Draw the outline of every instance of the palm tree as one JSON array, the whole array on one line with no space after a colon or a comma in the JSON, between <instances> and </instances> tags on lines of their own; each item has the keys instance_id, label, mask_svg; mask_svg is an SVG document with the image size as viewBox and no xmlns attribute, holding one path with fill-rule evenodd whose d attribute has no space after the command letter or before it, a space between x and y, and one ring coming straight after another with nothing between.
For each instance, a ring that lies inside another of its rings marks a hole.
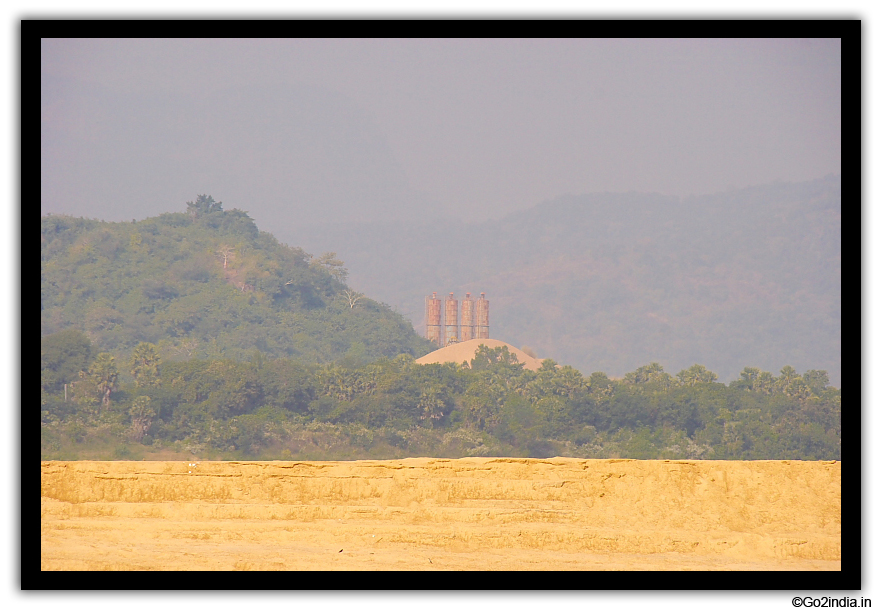
<instances>
[{"instance_id":1,"label":"palm tree","mask_svg":"<svg viewBox=\"0 0 882 610\"><path fill-rule=\"evenodd\" d=\"M741 378L748 390L754 391L756 382L761 373L760 369L753 367L745 367L743 371L740 374Z\"/></svg>"},{"instance_id":2,"label":"palm tree","mask_svg":"<svg viewBox=\"0 0 882 610\"><path fill-rule=\"evenodd\" d=\"M770 394L773 392L775 385L775 380L773 375L770 372L764 371L759 373L754 383L754 388L759 392L766 394Z\"/></svg>"},{"instance_id":3,"label":"palm tree","mask_svg":"<svg viewBox=\"0 0 882 610\"><path fill-rule=\"evenodd\" d=\"M150 343L142 342L135 347L130 361L131 367L131 372L135 380L136 387L154 387L160 384L159 368L160 364L160 358L156 346Z\"/></svg>"},{"instance_id":4,"label":"palm tree","mask_svg":"<svg viewBox=\"0 0 882 610\"><path fill-rule=\"evenodd\" d=\"M422 393L418 404L422 414L421 419L427 419L431 421L440 419L444 416L446 409L446 405L442 394L436 387L430 387Z\"/></svg>"},{"instance_id":5,"label":"palm tree","mask_svg":"<svg viewBox=\"0 0 882 610\"><path fill-rule=\"evenodd\" d=\"M777 379L777 386L780 391L785 392L788 387L793 380L800 377L797 372L792 366L788 365L782 368L780 372L782 374Z\"/></svg>"},{"instance_id":6,"label":"palm tree","mask_svg":"<svg viewBox=\"0 0 882 610\"><path fill-rule=\"evenodd\" d=\"M803 374L803 379L812 390L816 394L820 395L829 384L829 377L827 371L823 370L810 370Z\"/></svg>"},{"instance_id":7,"label":"palm tree","mask_svg":"<svg viewBox=\"0 0 882 610\"><path fill-rule=\"evenodd\" d=\"M694 386L698 383L707 383L716 381L717 375L711 371L707 370L703 365L696 364L688 369L684 370L677 374L678 379L682 385Z\"/></svg>"},{"instance_id":8,"label":"palm tree","mask_svg":"<svg viewBox=\"0 0 882 610\"><path fill-rule=\"evenodd\" d=\"M90 369L90 372L102 396L102 405L106 407L110 405L110 399L112 392L117 388L118 374L118 370L116 366L114 357L108 353L102 352L97 357Z\"/></svg>"},{"instance_id":9,"label":"palm tree","mask_svg":"<svg viewBox=\"0 0 882 610\"><path fill-rule=\"evenodd\" d=\"M131 438L137 442L141 441L149 428L156 413L150 406L151 399L147 396L139 396L133 401L133 405L129 411L132 419Z\"/></svg>"}]
</instances>

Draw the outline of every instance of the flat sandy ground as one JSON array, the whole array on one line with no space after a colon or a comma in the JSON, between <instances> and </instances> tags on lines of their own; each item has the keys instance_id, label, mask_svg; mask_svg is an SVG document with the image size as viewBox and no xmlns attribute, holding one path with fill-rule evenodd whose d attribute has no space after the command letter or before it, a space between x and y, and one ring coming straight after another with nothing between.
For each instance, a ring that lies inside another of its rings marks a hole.
<instances>
[{"instance_id":1,"label":"flat sandy ground","mask_svg":"<svg viewBox=\"0 0 882 610\"><path fill-rule=\"evenodd\" d=\"M41 565L43 570L489 570L841 570L841 463L785 461L693 461L470 458L456 460L421 458L386 461L320 462L110 462L41 462Z\"/></svg>"}]
</instances>

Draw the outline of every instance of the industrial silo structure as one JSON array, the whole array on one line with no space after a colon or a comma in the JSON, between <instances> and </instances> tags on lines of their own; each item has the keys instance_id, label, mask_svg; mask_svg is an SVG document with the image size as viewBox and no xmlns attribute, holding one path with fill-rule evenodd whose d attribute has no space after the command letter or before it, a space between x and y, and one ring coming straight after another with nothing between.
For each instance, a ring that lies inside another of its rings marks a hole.
<instances>
[{"instance_id":1,"label":"industrial silo structure","mask_svg":"<svg viewBox=\"0 0 882 610\"><path fill-rule=\"evenodd\" d=\"M451 292L445 300L445 305L444 309L445 315L444 325L445 329L445 338L444 345L458 342L458 300L454 297L454 293Z\"/></svg>"},{"instance_id":2,"label":"industrial silo structure","mask_svg":"<svg viewBox=\"0 0 882 610\"><path fill-rule=\"evenodd\" d=\"M462 341L467 341L476 338L475 319L475 300L471 298L470 293L466 293L466 295L462 302L460 325L461 329L460 337Z\"/></svg>"},{"instance_id":3,"label":"industrial silo structure","mask_svg":"<svg viewBox=\"0 0 882 610\"><path fill-rule=\"evenodd\" d=\"M490 338L489 333L489 302L485 297L485 293L482 292L479 299L475 303L476 325L475 324L476 334L475 338L482 339L486 339Z\"/></svg>"},{"instance_id":4,"label":"industrial silo structure","mask_svg":"<svg viewBox=\"0 0 882 610\"><path fill-rule=\"evenodd\" d=\"M426 338L440 347L443 347L442 338L442 323L441 318L442 310L441 299L437 298L437 293L433 292L431 297L426 297L425 302L425 316Z\"/></svg>"}]
</instances>

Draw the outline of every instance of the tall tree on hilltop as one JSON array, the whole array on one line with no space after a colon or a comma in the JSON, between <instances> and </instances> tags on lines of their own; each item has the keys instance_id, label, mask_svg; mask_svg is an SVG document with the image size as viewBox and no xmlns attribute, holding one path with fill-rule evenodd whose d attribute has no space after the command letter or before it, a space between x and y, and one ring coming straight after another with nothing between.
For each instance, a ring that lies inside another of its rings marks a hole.
<instances>
[{"instance_id":1,"label":"tall tree on hilltop","mask_svg":"<svg viewBox=\"0 0 882 610\"><path fill-rule=\"evenodd\" d=\"M187 212L191 217L195 219L206 214L223 211L222 202L215 201L212 196L203 194L204 195L197 195L196 202L186 202L187 208Z\"/></svg>"}]
</instances>

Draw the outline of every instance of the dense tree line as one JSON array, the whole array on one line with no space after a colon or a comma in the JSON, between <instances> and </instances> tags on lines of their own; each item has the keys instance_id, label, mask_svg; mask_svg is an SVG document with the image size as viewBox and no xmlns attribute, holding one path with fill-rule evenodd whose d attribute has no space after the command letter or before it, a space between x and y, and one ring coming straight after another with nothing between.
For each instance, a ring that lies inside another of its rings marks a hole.
<instances>
[{"instance_id":1,"label":"dense tree line","mask_svg":"<svg viewBox=\"0 0 882 610\"><path fill-rule=\"evenodd\" d=\"M598 371L589 376L546 359L539 371L527 371L506 348L481 348L470 363L417 365L410 354L365 361L350 356L326 365L311 365L254 351L249 362L224 359L163 360L156 345L141 341L123 361L94 349L90 340L80 331L66 330L42 338L41 402L44 457L78 455L96 439L116 448L116 458L165 447L184 448L220 457L389 458L410 455L490 455L722 459L841 459L841 390L829 386L826 372L813 370L800 374L786 366L777 375L748 366L729 386L716 381L716 375L699 364L671 376L654 362L615 380Z\"/></svg>"}]
</instances>

